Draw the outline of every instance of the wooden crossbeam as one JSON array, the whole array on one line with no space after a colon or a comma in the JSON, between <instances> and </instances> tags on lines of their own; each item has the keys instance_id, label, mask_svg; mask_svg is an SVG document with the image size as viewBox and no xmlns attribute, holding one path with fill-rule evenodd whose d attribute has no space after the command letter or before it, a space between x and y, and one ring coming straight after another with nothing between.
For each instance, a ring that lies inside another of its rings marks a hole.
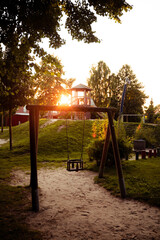
<instances>
[{"instance_id":1,"label":"wooden crossbeam","mask_svg":"<svg viewBox=\"0 0 160 240\"><path fill-rule=\"evenodd\" d=\"M116 108L110 108L96 107L80 106L59 106L43 105L27 105L27 110L38 109L36 110L43 111L60 111L75 112L73 111L78 112L110 112L108 111L115 112L116 110Z\"/></svg>"}]
</instances>

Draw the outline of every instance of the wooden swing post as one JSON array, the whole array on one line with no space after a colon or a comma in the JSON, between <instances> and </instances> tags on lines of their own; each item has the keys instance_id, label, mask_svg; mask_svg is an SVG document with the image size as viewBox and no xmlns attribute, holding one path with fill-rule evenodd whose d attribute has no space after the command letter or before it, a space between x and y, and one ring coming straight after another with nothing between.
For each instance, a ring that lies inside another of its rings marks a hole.
<instances>
[{"instance_id":1,"label":"wooden swing post","mask_svg":"<svg viewBox=\"0 0 160 240\"><path fill-rule=\"evenodd\" d=\"M76 112L106 112L108 113L108 117L109 123L105 141L100 167L99 173L99 177L103 177L103 172L105 164L105 158L106 160L109 144L110 137L111 135L114 155L116 164L117 172L119 180L119 184L120 188L121 196L123 199L126 195L126 193L121 164L118 146L116 138L114 126L113 121L113 115L116 109L112 108L99 108L95 107L75 106L64 106L54 106L34 105L28 105L26 110L29 110L30 116L30 148L31 170L31 177L32 199L32 207L33 211L39 211L39 200L38 187L37 166L37 160L38 142L38 138L39 116L39 111L55 111Z\"/></svg>"},{"instance_id":2,"label":"wooden swing post","mask_svg":"<svg viewBox=\"0 0 160 240\"><path fill-rule=\"evenodd\" d=\"M31 168L31 177L30 181L32 196L32 210L36 212L39 211L39 201L38 186L37 169L37 160L38 142L38 135L39 117L39 113L38 109L34 108L30 110L30 119L29 117L30 125L30 150Z\"/></svg>"},{"instance_id":3,"label":"wooden swing post","mask_svg":"<svg viewBox=\"0 0 160 240\"><path fill-rule=\"evenodd\" d=\"M110 136L111 136L109 124L108 123L108 127L107 129L105 141L104 143L102 155L100 163L99 172L99 178L103 178L104 170L107 156L108 152L109 145L110 141Z\"/></svg>"},{"instance_id":4,"label":"wooden swing post","mask_svg":"<svg viewBox=\"0 0 160 240\"><path fill-rule=\"evenodd\" d=\"M108 121L109 121L107 130L106 135L105 142L103 148L102 156L100 164L99 173L99 178L102 178L103 176L105 165L105 164L107 157L110 140L110 136L111 136L112 142L113 151L115 160L116 168L119 181L119 185L121 194L121 197L124 198L126 197L126 191L125 186L122 169L121 162L120 158L118 145L116 137L114 125L113 120L114 112L110 111L108 111Z\"/></svg>"},{"instance_id":5,"label":"wooden swing post","mask_svg":"<svg viewBox=\"0 0 160 240\"><path fill-rule=\"evenodd\" d=\"M120 157L118 145L116 137L114 125L113 120L112 114L109 110L108 115L109 125L111 133L112 141L112 143L114 155L116 165L117 173L119 181L119 185L121 194L121 197L124 198L126 197L126 192L124 180L123 175L121 162Z\"/></svg>"}]
</instances>

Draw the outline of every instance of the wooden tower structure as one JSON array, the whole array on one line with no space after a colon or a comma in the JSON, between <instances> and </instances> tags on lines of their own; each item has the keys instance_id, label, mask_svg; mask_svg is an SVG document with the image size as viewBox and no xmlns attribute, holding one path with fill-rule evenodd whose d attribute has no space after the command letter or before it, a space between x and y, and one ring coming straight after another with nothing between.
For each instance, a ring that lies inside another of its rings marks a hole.
<instances>
[{"instance_id":1,"label":"wooden tower structure","mask_svg":"<svg viewBox=\"0 0 160 240\"><path fill-rule=\"evenodd\" d=\"M91 105L91 93L92 89L87 86L82 84L79 84L69 90L71 91L71 106L79 106L90 107ZM84 113L76 112L72 114L72 119L90 119L91 115L91 113L89 112Z\"/></svg>"}]
</instances>

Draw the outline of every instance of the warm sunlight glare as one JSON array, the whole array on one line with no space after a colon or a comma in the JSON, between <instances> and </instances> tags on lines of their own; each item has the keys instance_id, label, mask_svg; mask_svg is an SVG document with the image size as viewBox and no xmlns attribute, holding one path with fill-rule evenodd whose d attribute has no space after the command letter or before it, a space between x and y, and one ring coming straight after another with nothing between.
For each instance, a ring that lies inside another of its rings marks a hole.
<instances>
[{"instance_id":1,"label":"warm sunlight glare","mask_svg":"<svg viewBox=\"0 0 160 240\"><path fill-rule=\"evenodd\" d=\"M70 97L71 99L70 95L66 95L62 94L59 102L60 105L70 105L71 104L71 100Z\"/></svg>"}]
</instances>

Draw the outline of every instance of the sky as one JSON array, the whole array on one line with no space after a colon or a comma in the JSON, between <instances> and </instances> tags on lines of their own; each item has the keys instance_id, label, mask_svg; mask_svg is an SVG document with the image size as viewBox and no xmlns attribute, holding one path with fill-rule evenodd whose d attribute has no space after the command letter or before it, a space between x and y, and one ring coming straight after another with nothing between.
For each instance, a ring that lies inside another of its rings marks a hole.
<instances>
[{"instance_id":1,"label":"sky","mask_svg":"<svg viewBox=\"0 0 160 240\"><path fill-rule=\"evenodd\" d=\"M104 61L113 73L117 74L121 67L126 64L130 65L139 82L141 82L144 87L145 94L149 96L149 97L145 105L148 106L152 97L155 106L160 104L160 30L160 16L159 12L160 6L160 0L125 0L134 7L133 9L126 13L125 11L121 19L122 23L120 24L106 17L98 17L97 22L93 24L93 30L96 31L96 36L101 39L101 43L95 43L87 44L73 40L69 34L65 30L61 31L61 36L66 39L66 44L58 49L48 49L48 41L44 40L43 45L45 49L59 58L64 68L66 78L76 78L74 85L81 83L83 84L87 84L87 79L90 75L90 70L93 65L97 65L100 60Z\"/></svg>"}]
</instances>

